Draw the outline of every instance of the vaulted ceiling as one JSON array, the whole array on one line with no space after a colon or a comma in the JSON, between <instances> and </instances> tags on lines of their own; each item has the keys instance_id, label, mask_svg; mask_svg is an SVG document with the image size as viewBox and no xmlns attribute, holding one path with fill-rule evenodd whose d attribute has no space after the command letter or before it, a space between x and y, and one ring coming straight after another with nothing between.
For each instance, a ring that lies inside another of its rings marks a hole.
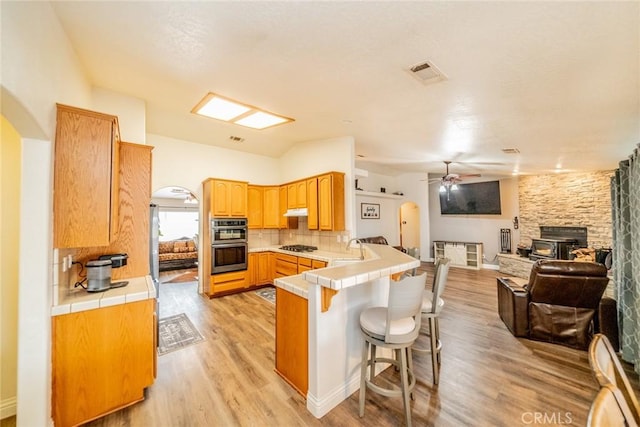
<instances>
[{"instance_id":1,"label":"vaulted ceiling","mask_svg":"<svg viewBox=\"0 0 640 427\"><path fill-rule=\"evenodd\" d=\"M142 99L146 104L146 131L176 138L277 157L297 142L349 135L355 137L358 166L387 173L444 171L443 160L453 160L454 172L545 173L550 171L613 169L640 141L640 2L125 2L56 2L52 4L93 85ZM196 116L189 111L210 91L296 119L293 123L259 131ZM442 72L443 79L425 84L412 77L409 68L426 60ZM519 154L505 154L502 149L517 149Z\"/></svg>"}]
</instances>

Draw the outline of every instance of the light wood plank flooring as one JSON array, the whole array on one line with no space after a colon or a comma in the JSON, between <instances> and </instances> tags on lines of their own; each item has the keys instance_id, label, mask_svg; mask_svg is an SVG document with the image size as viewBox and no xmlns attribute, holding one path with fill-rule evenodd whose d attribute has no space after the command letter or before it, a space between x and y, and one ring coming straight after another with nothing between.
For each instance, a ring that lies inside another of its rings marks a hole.
<instances>
[{"instance_id":1,"label":"light wood plank flooring","mask_svg":"<svg viewBox=\"0 0 640 427\"><path fill-rule=\"evenodd\" d=\"M307 413L304 399L274 373L274 306L251 292L210 300L197 294L195 283L161 284L161 317L186 312L206 340L158 358L158 377L154 385L148 389L145 401L93 422L92 426L395 426L404 424L401 399L383 397L368 391L364 418L358 418L358 391L320 420ZM513 337L497 316L496 279L499 273L489 270L476 271L451 268L444 296L446 303L440 322L443 345L440 384L435 388L431 383L432 375L429 355L413 355L417 381L412 411L414 426L506 426L533 425L534 416L550 425L584 426L589 406L598 389L590 371L586 352ZM397 375L391 368L381 374L391 379ZM431 274L434 266L423 262L423 268ZM637 388L637 377L631 373L633 385Z\"/></svg>"}]
</instances>

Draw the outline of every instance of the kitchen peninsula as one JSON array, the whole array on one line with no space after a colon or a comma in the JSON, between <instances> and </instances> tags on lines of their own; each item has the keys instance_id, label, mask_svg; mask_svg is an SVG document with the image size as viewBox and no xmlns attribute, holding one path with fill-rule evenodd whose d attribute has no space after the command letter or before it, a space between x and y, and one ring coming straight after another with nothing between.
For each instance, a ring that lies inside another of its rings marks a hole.
<instances>
[{"instance_id":1,"label":"kitchen peninsula","mask_svg":"<svg viewBox=\"0 0 640 427\"><path fill-rule=\"evenodd\" d=\"M279 291L284 290L306 301L307 315L308 387L306 391L296 387L307 399L307 409L319 419L359 388L362 341L360 334L359 321L360 312L365 308L378 305L386 305L391 275L414 269L420 265L420 261L386 245L365 244L366 254L364 261L357 258L326 259L328 267L304 272L300 274L276 279L274 283ZM278 352L278 341L288 337L278 337L276 332L276 347ZM288 323L306 320L288 318ZM279 309L277 297L276 302L276 317ZM301 360L292 360L291 363L301 364Z\"/></svg>"}]
</instances>

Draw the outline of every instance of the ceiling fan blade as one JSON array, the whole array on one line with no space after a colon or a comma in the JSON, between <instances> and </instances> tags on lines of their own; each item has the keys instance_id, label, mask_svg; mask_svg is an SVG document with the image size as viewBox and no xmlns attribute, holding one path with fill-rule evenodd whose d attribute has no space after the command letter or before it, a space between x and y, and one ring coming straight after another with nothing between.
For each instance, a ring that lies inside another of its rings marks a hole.
<instances>
[{"instance_id":1,"label":"ceiling fan blade","mask_svg":"<svg viewBox=\"0 0 640 427\"><path fill-rule=\"evenodd\" d=\"M459 175L459 178L468 178L477 177L481 177L481 174L477 173L478 174L463 174Z\"/></svg>"}]
</instances>

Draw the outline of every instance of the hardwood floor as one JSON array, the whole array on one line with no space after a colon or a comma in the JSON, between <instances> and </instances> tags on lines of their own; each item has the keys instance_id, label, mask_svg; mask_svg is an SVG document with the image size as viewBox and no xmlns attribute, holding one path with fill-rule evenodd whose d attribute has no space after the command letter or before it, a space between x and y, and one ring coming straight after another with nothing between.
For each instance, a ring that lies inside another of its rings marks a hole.
<instances>
[{"instance_id":1,"label":"hardwood floor","mask_svg":"<svg viewBox=\"0 0 640 427\"><path fill-rule=\"evenodd\" d=\"M162 283L160 290L160 317L186 312L206 341L158 357L158 377L154 385L148 389L145 401L92 422L92 426L393 426L403 425L402 399L387 398L368 391L364 418L358 418L358 391L320 420L307 413L305 400L274 373L274 306L252 292L211 299L196 294L196 283ZM475 271L451 268L444 296L446 304L441 316L442 364L439 387L432 386L430 355L414 355L414 367L418 381L412 406L413 423L418 426L509 426L539 424L584 426L590 403L598 389L590 371L586 352L513 337L497 316L496 277L501 274L490 270ZM391 368L381 375L391 379L397 375ZM431 278L432 264L422 263ZM630 378L637 390L637 376L630 373Z\"/></svg>"}]
</instances>

